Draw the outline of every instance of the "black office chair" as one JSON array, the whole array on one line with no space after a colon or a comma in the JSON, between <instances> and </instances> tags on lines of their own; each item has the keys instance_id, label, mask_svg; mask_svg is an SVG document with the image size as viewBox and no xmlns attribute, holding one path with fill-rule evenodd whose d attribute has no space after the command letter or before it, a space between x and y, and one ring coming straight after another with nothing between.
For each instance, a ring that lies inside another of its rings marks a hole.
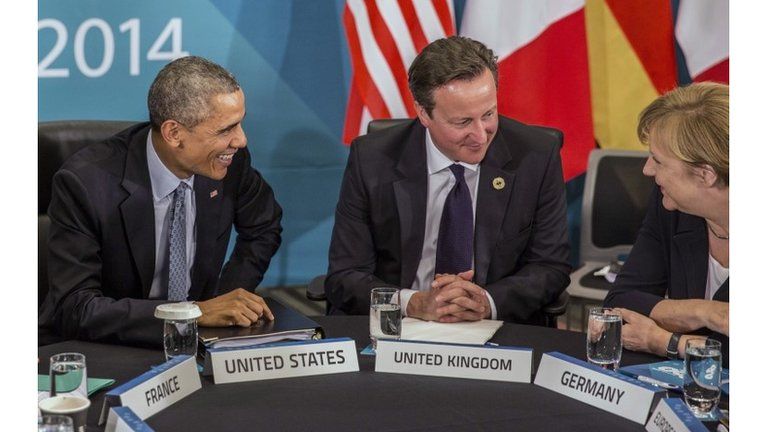
<instances>
[{"instance_id":1,"label":"black office chair","mask_svg":"<svg viewBox=\"0 0 768 432\"><path fill-rule=\"evenodd\" d=\"M542 311L545 317L545 326L554 328L557 327L557 318L566 312L569 300L569 292L563 291L557 299L544 307ZM307 298L314 301L322 301L326 300L324 285L326 275L321 275L312 279L307 287L306 294ZM398 119L376 119L369 121L367 129L367 133L376 132L391 127L404 124L413 120L400 118ZM555 137L562 148L564 137L563 132L558 129L544 126L534 126L537 128Z\"/></svg>"},{"instance_id":2,"label":"black office chair","mask_svg":"<svg viewBox=\"0 0 768 432\"><path fill-rule=\"evenodd\" d=\"M51 199L51 188L53 176L67 158L83 147L103 140L137 123L133 121L72 120L66 121L38 122L38 214L45 214Z\"/></svg>"},{"instance_id":3,"label":"black office chair","mask_svg":"<svg viewBox=\"0 0 768 432\"><path fill-rule=\"evenodd\" d=\"M41 306L47 294L48 290L47 252L48 246L48 235L50 224L50 219L47 215L43 214L38 216L38 307Z\"/></svg>"},{"instance_id":4,"label":"black office chair","mask_svg":"<svg viewBox=\"0 0 768 432\"><path fill-rule=\"evenodd\" d=\"M602 276L594 276L593 273L630 252L646 213L648 201L654 185L653 179L642 174L643 167L648 156L648 152L640 151L595 149L590 153L585 181L581 215L580 256L581 266L571 274L571 282L567 290L573 299L583 299L594 302L602 302L612 285Z\"/></svg>"}]
</instances>

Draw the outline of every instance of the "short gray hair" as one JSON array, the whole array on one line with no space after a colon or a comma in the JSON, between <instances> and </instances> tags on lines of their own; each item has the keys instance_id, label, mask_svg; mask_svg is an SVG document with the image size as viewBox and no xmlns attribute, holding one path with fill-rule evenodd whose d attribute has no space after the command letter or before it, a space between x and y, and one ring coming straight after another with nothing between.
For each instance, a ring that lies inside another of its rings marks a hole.
<instances>
[{"instance_id":1,"label":"short gray hair","mask_svg":"<svg viewBox=\"0 0 768 432\"><path fill-rule=\"evenodd\" d=\"M210 102L213 97L220 94L229 94L239 90L240 86L233 75L222 67L204 58L195 56L188 56L174 60L162 68L151 85L148 95L148 106L150 122L153 129L158 130L163 123L168 120L175 120L188 128L192 128L207 119L210 114Z\"/></svg>"}]
</instances>

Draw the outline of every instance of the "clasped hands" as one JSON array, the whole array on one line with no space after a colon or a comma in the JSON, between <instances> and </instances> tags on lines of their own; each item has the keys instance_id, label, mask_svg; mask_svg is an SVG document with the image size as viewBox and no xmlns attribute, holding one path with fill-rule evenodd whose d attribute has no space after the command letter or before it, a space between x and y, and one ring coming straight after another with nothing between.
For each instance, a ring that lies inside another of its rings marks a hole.
<instances>
[{"instance_id":1,"label":"clasped hands","mask_svg":"<svg viewBox=\"0 0 768 432\"><path fill-rule=\"evenodd\" d=\"M224 327L236 325L242 327L249 327L263 316L270 321L274 320L274 316L266 304L263 298L242 288L239 288L206 301L195 302L201 310L202 315L198 320L198 325L206 327Z\"/></svg>"},{"instance_id":2,"label":"clasped hands","mask_svg":"<svg viewBox=\"0 0 768 432\"><path fill-rule=\"evenodd\" d=\"M476 321L491 317L491 307L485 290L472 282L474 275L474 269L454 275L450 274L437 274L428 291L414 293L407 306L407 315L425 320L447 323L466 321Z\"/></svg>"}]
</instances>

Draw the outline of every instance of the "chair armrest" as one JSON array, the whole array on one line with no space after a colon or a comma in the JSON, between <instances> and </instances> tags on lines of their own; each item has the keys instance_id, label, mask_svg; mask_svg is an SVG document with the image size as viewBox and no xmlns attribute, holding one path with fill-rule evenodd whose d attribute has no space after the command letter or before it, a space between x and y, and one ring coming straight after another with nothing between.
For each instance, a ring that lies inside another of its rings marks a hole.
<instances>
[{"instance_id":1,"label":"chair armrest","mask_svg":"<svg viewBox=\"0 0 768 432\"><path fill-rule=\"evenodd\" d=\"M310 300L317 301L326 301L326 296L324 286L325 278L325 274L314 277L309 283L307 287L306 293L306 297Z\"/></svg>"}]
</instances>

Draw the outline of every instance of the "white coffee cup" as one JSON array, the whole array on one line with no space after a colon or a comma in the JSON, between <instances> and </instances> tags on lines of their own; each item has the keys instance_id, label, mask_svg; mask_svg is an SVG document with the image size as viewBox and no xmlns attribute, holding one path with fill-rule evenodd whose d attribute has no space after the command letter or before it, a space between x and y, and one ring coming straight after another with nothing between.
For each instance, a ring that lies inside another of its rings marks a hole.
<instances>
[{"instance_id":1,"label":"white coffee cup","mask_svg":"<svg viewBox=\"0 0 768 432\"><path fill-rule=\"evenodd\" d=\"M88 399L76 396L68 395L60 395L40 400L38 406L43 415L64 415L72 418L75 432L84 432L87 421L87 413L91 403Z\"/></svg>"}]
</instances>

